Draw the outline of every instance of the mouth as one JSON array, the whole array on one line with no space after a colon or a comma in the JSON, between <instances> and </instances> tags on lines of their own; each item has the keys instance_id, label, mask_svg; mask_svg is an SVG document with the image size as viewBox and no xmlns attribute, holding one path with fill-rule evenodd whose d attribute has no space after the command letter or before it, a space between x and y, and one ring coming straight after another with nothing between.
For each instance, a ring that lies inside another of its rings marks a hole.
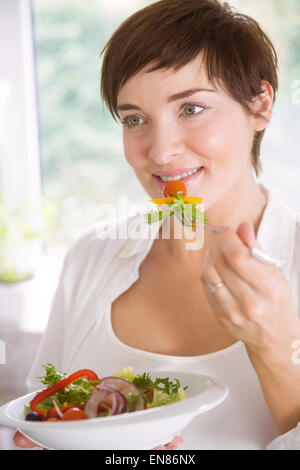
<instances>
[{"instance_id":1,"label":"mouth","mask_svg":"<svg viewBox=\"0 0 300 470\"><path fill-rule=\"evenodd\" d=\"M172 176L160 176L153 174L153 176L157 182L158 185L161 190L163 189L166 182L169 181L177 181L179 180L186 184L188 188L190 183L202 176L204 172L204 167L202 166L191 170L187 172L183 172L179 174Z\"/></svg>"},{"instance_id":2,"label":"mouth","mask_svg":"<svg viewBox=\"0 0 300 470\"><path fill-rule=\"evenodd\" d=\"M159 174L153 174L153 176L159 177L162 182L182 180L200 171L203 167L198 167L193 169L188 170L186 169L182 169L182 171L178 170L170 171L169 174L167 172Z\"/></svg>"}]
</instances>

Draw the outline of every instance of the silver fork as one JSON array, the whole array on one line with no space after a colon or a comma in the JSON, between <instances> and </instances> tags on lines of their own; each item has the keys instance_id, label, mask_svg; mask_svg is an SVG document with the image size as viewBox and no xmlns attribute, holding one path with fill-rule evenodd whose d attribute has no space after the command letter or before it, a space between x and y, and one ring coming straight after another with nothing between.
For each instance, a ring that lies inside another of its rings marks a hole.
<instances>
[{"instance_id":1,"label":"silver fork","mask_svg":"<svg viewBox=\"0 0 300 470\"><path fill-rule=\"evenodd\" d=\"M261 250L254 247L250 249L250 253L254 258L263 263L276 266L280 269L284 269L287 265L285 261L275 258L265 253ZM185 213L185 211L179 213L175 212L175 215L177 218L184 226L191 227L195 226L195 223L190 215ZM219 233L222 231L218 228L207 224L203 224L200 220L195 219L198 226L214 231L215 233Z\"/></svg>"},{"instance_id":2,"label":"silver fork","mask_svg":"<svg viewBox=\"0 0 300 470\"><path fill-rule=\"evenodd\" d=\"M194 222L192 217L184 211L182 212L176 212L175 210L175 215L180 222L185 226L186 226L190 227L195 226L195 222ZM199 225L203 227L211 230L215 232L216 233L220 233L220 229L219 229L216 227L206 224L204 224L200 221L196 219L196 222L198 226L200 226Z\"/></svg>"}]
</instances>

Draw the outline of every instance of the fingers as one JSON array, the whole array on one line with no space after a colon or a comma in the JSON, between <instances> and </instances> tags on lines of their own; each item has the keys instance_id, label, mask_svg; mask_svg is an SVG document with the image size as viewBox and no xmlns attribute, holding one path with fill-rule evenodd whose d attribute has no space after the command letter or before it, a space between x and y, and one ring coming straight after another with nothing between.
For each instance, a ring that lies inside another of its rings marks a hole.
<instances>
[{"instance_id":1,"label":"fingers","mask_svg":"<svg viewBox=\"0 0 300 470\"><path fill-rule=\"evenodd\" d=\"M17 431L14 436L13 439L14 444L18 447L25 448L30 448L37 447L37 444L30 440L21 433L18 431Z\"/></svg>"},{"instance_id":2,"label":"fingers","mask_svg":"<svg viewBox=\"0 0 300 470\"><path fill-rule=\"evenodd\" d=\"M153 449L154 450L173 450L177 449L180 445L182 445L184 441L182 437L180 436L176 436L171 442L165 445L158 446Z\"/></svg>"},{"instance_id":3,"label":"fingers","mask_svg":"<svg viewBox=\"0 0 300 470\"><path fill-rule=\"evenodd\" d=\"M238 233L227 227L221 227L221 232L217 234L211 246L204 264L201 278L207 293L208 300L214 310L218 313L217 318L225 327L227 323L240 327L248 320L261 317L261 312L267 299L274 299L275 293L280 291L278 287L278 281L282 273L274 266L266 266L255 259L250 255L249 248L244 243L250 246L258 246L253 229L249 223L242 223L238 229ZM214 292L210 292L207 283L215 284L222 280L224 285L216 288Z\"/></svg>"},{"instance_id":4,"label":"fingers","mask_svg":"<svg viewBox=\"0 0 300 470\"><path fill-rule=\"evenodd\" d=\"M13 440L14 444L18 447L25 448L30 448L37 447L37 445L32 441L26 437L21 433L18 431L14 434ZM180 436L176 436L171 442L165 445L155 447L153 450L174 450L178 448L184 441L182 437Z\"/></svg>"},{"instance_id":5,"label":"fingers","mask_svg":"<svg viewBox=\"0 0 300 470\"><path fill-rule=\"evenodd\" d=\"M253 225L248 222L244 222L239 225L239 226L237 230L238 235L245 245L249 247L249 248L258 247L258 243L257 243Z\"/></svg>"},{"instance_id":6,"label":"fingers","mask_svg":"<svg viewBox=\"0 0 300 470\"><path fill-rule=\"evenodd\" d=\"M211 264L208 264L202 275L202 281L207 294L207 298L213 310L218 314L217 318L222 324L230 321L237 325L241 324L243 321L243 317L236 299L227 285L228 279L223 273L217 271L215 267ZM207 285L208 283L215 284L221 280L225 285L216 288L214 292L210 292Z\"/></svg>"},{"instance_id":7,"label":"fingers","mask_svg":"<svg viewBox=\"0 0 300 470\"><path fill-rule=\"evenodd\" d=\"M207 271L202 274L206 282L215 283L221 280L224 284L228 292L231 296L227 295L225 299L224 288L219 288L213 293L216 297L223 301L227 299L228 301L228 306L236 307L238 305L240 309L244 309L246 303L250 300L255 298L257 294L254 288L241 277L231 267L223 256L219 256L218 259L211 260L212 264L207 266Z\"/></svg>"},{"instance_id":8,"label":"fingers","mask_svg":"<svg viewBox=\"0 0 300 470\"><path fill-rule=\"evenodd\" d=\"M269 265L269 266L263 264L251 256L249 248L243 242L235 231L225 226L216 237L211 247L211 260L218 270L226 262L229 268L240 278L257 292L263 293L270 288L270 277L266 275L266 270L268 270L270 274L278 274L280 273L277 267ZM242 224L238 227L240 231L247 230L246 224ZM250 234L248 233L247 237L244 233L247 242L252 243Z\"/></svg>"},{"instance_id":9,"label":"fingers","mask_svg":"<svg viewBox=\"0 0 300 470\"><path fill-rule=\"evenodd\" d=\"M184 441L182 437L180 436L176 436L171 442L165 445L166 450L173 450L177 449L180 445L182 445Z\"/></svg>"}]
</instances>

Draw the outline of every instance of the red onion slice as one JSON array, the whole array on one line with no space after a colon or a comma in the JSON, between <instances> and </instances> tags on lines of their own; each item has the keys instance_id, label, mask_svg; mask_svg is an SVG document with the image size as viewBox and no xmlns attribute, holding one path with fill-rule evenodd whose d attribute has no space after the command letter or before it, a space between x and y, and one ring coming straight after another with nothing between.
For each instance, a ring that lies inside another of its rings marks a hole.
<instances>
[{"instance_id":1,"label":"red onion slice","mask_svg":"<svg viewBox=\"0 0 300 470\"><path fill-rule=\"evenodd\" d=\"M114 388L109 386L103 385L98 385L92 393L84 408L87 418L93 418L97 417L98 411L98 407L99 403L104 401L110 405L111 410L110 415L115 415L119 414L128 410L128 403L124 396L118 391Z\"/></svg>"},{"instance_id":2,"label":"red onion slice","mask_svg":"<svg viewBox=\"0 0 300 470\"><path fill-rule=\"evenodd\" d=\"M146 408L146 406L144 398L138 387L132 383L124 379L117 377L109 377L101 378L101 384L96 387L99 388L105 385L106 386L112 387L120 392L125 398L127 394L131 393L138 396L138 400L135 406L133 411L141 410Z\"/></svg>"}]
</instances>

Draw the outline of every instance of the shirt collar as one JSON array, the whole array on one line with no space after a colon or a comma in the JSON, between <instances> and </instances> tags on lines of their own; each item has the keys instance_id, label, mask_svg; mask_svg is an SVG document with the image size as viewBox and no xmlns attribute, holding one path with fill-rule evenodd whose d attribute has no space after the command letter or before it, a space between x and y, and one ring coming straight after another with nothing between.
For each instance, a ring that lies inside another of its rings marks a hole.
<instances>
[{"instance_id":1,"label":"shirt collar","mask_svg":"<svg viewBox=\"0 0 300 470\"><path fill-rule=\"evenodd\" d=\"M257 236L258 243L264 252L269 255L284 261L286 265L286 269L290 268L293 258L295 241L296 221L295 213L285 205L273 191L262 184L259 185L266 196L267 202L259 228ZM139 253L148 251L153 243L157 235L162 224L162 221L150 225L145 222L145 212L140 212L135 214L129 222L128 227L128 233L134 233L136 238L129 237L126 241L125 245L119 255L121 258L127 258L135 255ZM123 223L127 223L125 219Z\"/></svg>"},{"instance_id":2,"label":"shirt collar","mask_svg":"<svg viewBox=\"0 0 300 470\"><path fill-rule=\"evenodd\" d=\"M292 264L294 256L296 231L297 214L284 203L274 191L261 184L260 185L261 189L266 195L268 201L260 224L257 236L257 240L263 251L269 255L284 261L286 268L283 270L287 272Z\"/></svg>"}]
</instances>

